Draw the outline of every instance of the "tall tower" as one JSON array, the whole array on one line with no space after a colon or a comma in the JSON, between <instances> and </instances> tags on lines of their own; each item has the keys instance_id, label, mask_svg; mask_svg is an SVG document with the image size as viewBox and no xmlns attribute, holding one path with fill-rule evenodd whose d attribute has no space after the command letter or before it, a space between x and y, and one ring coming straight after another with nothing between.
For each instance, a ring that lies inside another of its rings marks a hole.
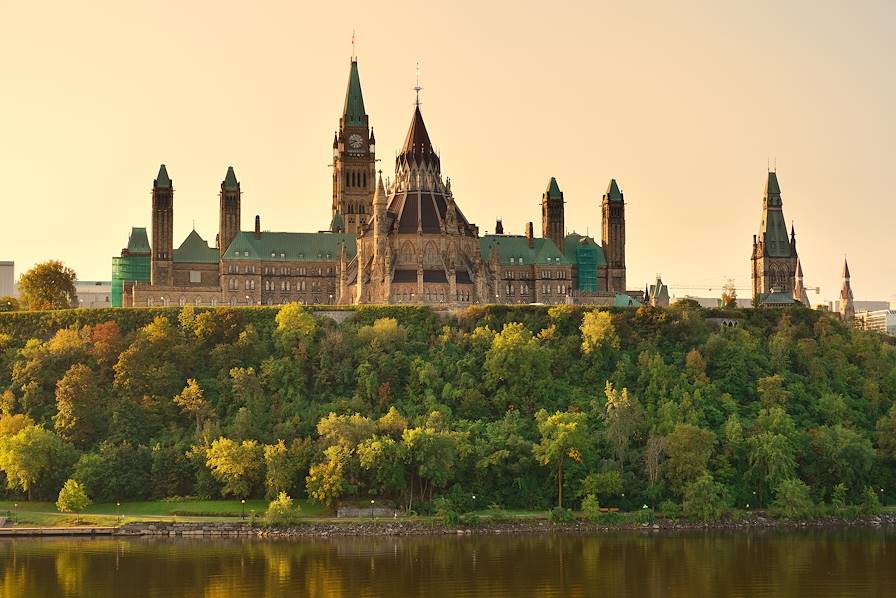
<instances>
[{"instance_id":1,"label":"tall tower","mask_svg":"<svg viewBox=\"0 0 896 598\"><path fill-rule=\"evenodd\" d=\"M173 183L168 175L166 167L163 163L153 184L152 195L152 243L151 266L151 284L161 286L171 286L173 281L172 267L173 251Z\"/></svg>"},{"instance_id":2,"label":"tall tower","mask_svg":"<svg viewBox=\"0 0 896 598\"><path fill-rule=\"evenodd\" d=\"M552 176L542 198L542 238L550 238L561 252L564 250L565 229L564 220L564 203L563 192L560 190L555 177Z\"/></svg>"},{"instance_id":3,"label":"tall tower","mask_svg":"<svg viewBox=\"0 0 896 598\"><path fill-rule=\"evenodd\" d=\"M850 281L850 274L847 261L844 257L843 278L843 283L840 295L840 313L843 320L848 321L855 317L855 310L852 291Z\"/></svg>"},{"instance_id":4,"label":"tall tower","mask_svg":"<svg viewBox=\"0 0 896 598\"><path fill-rule=\"evenodd\" d=\"M607 291L621 293L626 292L625 235L625 226L624 197L617 184L616 179L611 179L602 201L602 243L607 265Z\"/></svg>"},{"instance_id":5,"label":"tall tower","mask_svg":"<svg viewBox=\"0 0 896 598\"><path fill-rule=\"evenodd\" d=\"M240 184L235 175L233 167L229 165L225 178L221 184L219 214L219 233L218 237L219 253L222 258L240 229L240 219L241 195Z\"/></svg>"},{"instance_id":6,"label":"tall tower","mask_svg":"<svg viewBox=\"0 0 896 598\"><path fill-rule=\"evenodd\" d=\"M798 256L796 247L795 232L792 228L789 240L783 212L781 193L776 172L769 172L764 192L762 217L758 238L754 235L752 258L752 277L754 298L760 297L773 291L780 292L793 296L796 279Z\"/></svg>"},{"instance_id":7,"label":"tall tower","mask_svg":"<svg viewBox=\"0 0 896 598\"><path fill-rule=\"evenodd\" d=\"M333 192L332 215L334 223L339 221L345 232L356 235L371 216L372 202L376 184L375 169L375 140L373 132L369 127L369 119L365 111L356 57L352 57L343 113L333 143Z\"/></svg>"}]
</instances>

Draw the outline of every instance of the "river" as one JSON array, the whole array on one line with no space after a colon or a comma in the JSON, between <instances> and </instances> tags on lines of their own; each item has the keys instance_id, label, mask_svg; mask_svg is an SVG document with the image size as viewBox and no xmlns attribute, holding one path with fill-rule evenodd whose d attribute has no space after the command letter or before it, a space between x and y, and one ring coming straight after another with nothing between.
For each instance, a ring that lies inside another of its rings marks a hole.
<instances>
[{"instance_id":1,"label":"river","mask_svg":"<svg viewBox=\"0 0 896 598\"><path fill-rule=\"evenodd\" d=\"M537 597L755 597L896 597L896 530L847 529L839 530L649 533L630 532L595 535L527 535L408 537L273 540L245 539L241 540L161 538L25 538L0 540L0 593L4 598L103 597L264 597L461 596L497 598L514 596Z\"/></svg>"}]
</instances>

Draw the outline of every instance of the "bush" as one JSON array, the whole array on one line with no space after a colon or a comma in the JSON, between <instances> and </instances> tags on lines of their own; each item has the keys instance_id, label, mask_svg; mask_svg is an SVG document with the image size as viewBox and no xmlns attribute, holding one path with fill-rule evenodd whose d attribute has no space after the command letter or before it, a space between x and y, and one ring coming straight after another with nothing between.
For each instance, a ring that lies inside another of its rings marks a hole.
<instances>
[{"instance_id":1,"label":"bush","mask_svg":"<svg viewBox=\"0 0 896 598\"><path fill-rule=\"evenodd\" d=\"M265 523L268 525L289 525L297 523L300 517L300 507L294 504L292 498L288 496L285 492L281 491L276 499L270 502L267 510L265 514Z\"/></svg>"},{"instance_id":2,"label":"bush","mask_svg":"<svg viewBox=\"0 0 896 598\"><path fill-rule=\"evenodd\" d=\"M673 500L668 500L668 499L660 503L659 507L659 511L662 516L673 520L678 519L681 515L681 506Z\"/></svg>"},{"instance_id":3,"label":"bush","mask_svg":"<svg viewBox=\"0 0 896 598\"><path fill-rule=\"evenodd\" d=\"M478 514L472 513L466 513L468 514L460 515L459 522L461 525L474 527L480 525L480 518Z\"/></svg>"},{"instance_id":4,"label":"bush","mask_svg":"<svg viewBox=\"0 0 896 598\"><path fill-rule=\"evenodd\" d=\"M772 506L772 513L788 519L804 519L812 516L815 511L815 506L812 500L808 486L799 479L790 479L782 481L776 490L776 496Z\"/></svg>"},{"instance_id":5,"label":"bush","mask_svg":"<svg viewBox=\"0 0 896 598\"><path fill-rule=\"evenodd\" d=\"M593 494L588 494L582 501L581 507L583 515L587 520L594 522L598 521L600 517L600 506L597 497Z\"/></svg>"},{"instance_id":6,"label":"bush","mask_svg":"<svg viewBox=\"0 0 896 598\"><path fill-rule=\"evenodd\" d=\"M847 488L845 484L839 483L834 487L831 498L831 514L839 516L843 515L846 511L847 503Z\"/></svg>"},{"instance_id":7,"label":"bush","mask_svg":"<svg viewBox=\"0 0 896 598\"><path fill-rule=\"evenodd\" d=\"M60 490L56 504L59 511L66 513L76 513L83 512L91 503L82 484L72 479L68 479Z\"/></svg>"},{"instance_id":8,"label":"bush","mask_svg":"<svg viewBox=\"0 0 896 598\"><path fill-rule=\"evenodd\" d=\"M567 523L573 521L574 517L571 509L559 507L554 507L548 514L549 521L556 524L561 523Z\"/></svg>"},{"instance_id":9,"label":"bush","mask_svg":"<svg viewBox=\"0 0 896 598\"><path fill-rule=\"evenodd\" d=\"M709 473L705 473L686 486L684 492L683 509L684 515L696 521L709 522L718 521L727 509L727 503L724 497L724 487L715 481Z\"/></svg>"},{"instance_id":10,"label":"bush","mask_svg":"<svg viewBox=\"0 0 896 598\"><path fill-rule=\"evenodd\" d=\"M862 495L862 501L860 507L861 514L865 516L872 516L880 513L882 508L878 495L874 488L870 486L866 486Z\"/></svg>"},{"instance_id":11,"label":"bush","mask_svg":"<svg viewBox=\"0 0 896 598\"><path fill-rule=\"evenodd\" d=\"M460 515L449 500L443 497L438 497L433 502L434 510L436 518L445 526L452 526L457 525L460 521Z\"/></svg>"},{"instance_id":12,"label":"bush","mask_svg":"<svg viewBox=\"0 0 896 598\"><path fill-rule=\"evenodd\" d=\"M653 523L655 519L655 515L653 510L645 507L646 508L642 508L637 514L637 519L639 523L644 524L648 524Z\"/></svg>"}]
</instances>

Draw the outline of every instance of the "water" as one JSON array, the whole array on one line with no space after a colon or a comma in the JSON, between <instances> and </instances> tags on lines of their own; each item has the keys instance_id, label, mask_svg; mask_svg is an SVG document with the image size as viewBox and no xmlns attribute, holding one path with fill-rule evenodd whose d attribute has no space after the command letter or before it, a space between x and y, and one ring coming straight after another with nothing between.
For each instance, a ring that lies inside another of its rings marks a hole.
<instances>
[{"instance_id":1,"label":"water","mask_svg":"<svg viewBox=\"0 0 896 598\"><path fill-rule=\"evenodd\" d=\"M581 536L519 536L309 539L282 541L137 538L129 539L0 539L0 593L4 598L81 596L95 598L121 596L130 598L183 596L211 598L302 596L378 596L587 597L695 597L740 596L758 598L785 597L896 597L896 530L836 530L824 531L730 533L628 533Z\"/></svg>"}]
</instances>

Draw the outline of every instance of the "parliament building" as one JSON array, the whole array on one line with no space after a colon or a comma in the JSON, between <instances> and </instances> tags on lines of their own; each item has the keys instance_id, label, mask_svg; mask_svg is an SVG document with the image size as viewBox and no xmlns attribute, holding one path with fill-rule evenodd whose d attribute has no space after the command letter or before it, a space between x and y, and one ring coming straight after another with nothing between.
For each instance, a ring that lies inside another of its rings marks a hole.
<instances>
[{"instance_id":1,"label":"parliament building","mask_svg":"<svg viewBox=\"0 0 896 598\"><path fill-rule=\"evenodd\" d=\"M630 304L640 293L626 293L625 199L616 181L611 179L602 200L602 232L600 240L568 231L564 219L564 195L555 179L551 177L542 196L541 236L536 237L531 221L522 235L505 234L499 220L493 234L483 234L464 214L460 205L469 198L453 196L450 178L442 176L440 155L434 150L419 104L415 106L405 141L395 160L394 172L385 179L376 169L375 138L364 104L357 60L352 57L343 111L333 141L332 219L325 232L273 232L262 229L258 215L253 230L241 230L242 187L233 168L229 166L219 188L219 230L212 245L194 230L175 248L173 235L175 184L162 164L152 186L151 228L132 228L127 247L113 261L112 306L223 305L333 304L408 303L458 307L479 303L544 303Z\"/></svg>"}]
</instances>

